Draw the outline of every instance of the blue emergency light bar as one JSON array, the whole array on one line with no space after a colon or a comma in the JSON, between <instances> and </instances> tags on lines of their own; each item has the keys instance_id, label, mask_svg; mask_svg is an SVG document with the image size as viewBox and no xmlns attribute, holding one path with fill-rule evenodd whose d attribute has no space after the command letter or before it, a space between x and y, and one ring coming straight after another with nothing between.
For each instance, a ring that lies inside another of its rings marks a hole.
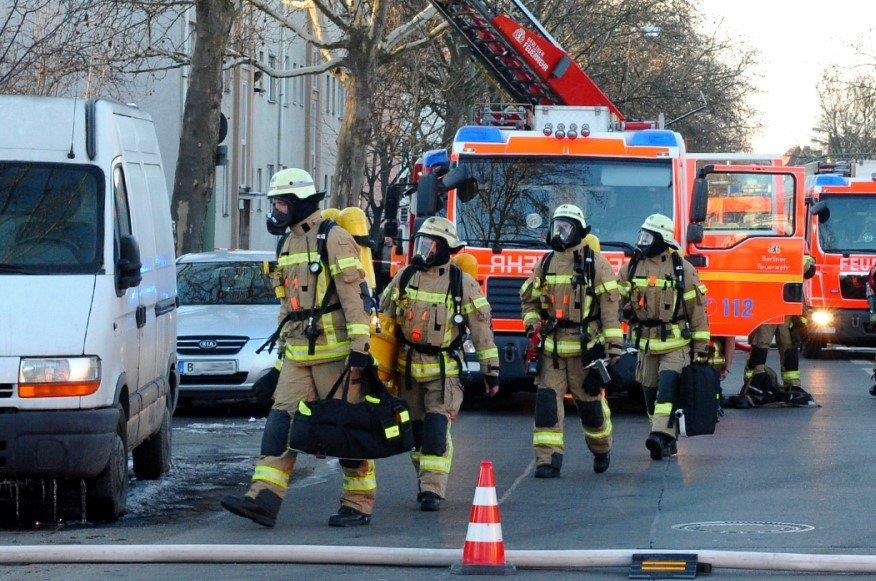
<instances>
[{"instance_id":1,"label":"blue emergency light bar","mask_svg":"<svg viewBox=\"0 0 876 581\"><path fill-rule=\"evenodd\" d=\"M657 129L647 129L634 132L627 137L627 144L630 146L647 146L670 147L680 147L676 135L673 131Z\"/></svg>"},{"instance_id":2,"label":"blue emergency light bar","mask_svg":"<svg viewBox=\"0 0 876 581\"><path fill-rule=\"evenodd\" d=\"M448 151L445 149L437 149L433 150L429 150L423 154L423 166L430 168L434 167L437 165L444 165L449 166L450 162Z\"/></svg>"},{"instance_id":3,"label":"blue emergency light bar","mask_svg":"<svg viewBox=\"0 0 876 581\"><path fill-rule=\"evenodd\" d=\"M848 185L846 179L842 176L838 174L819 174L814 176L814 186L844 186Z\"/></svg>"},{"instance_id":4,"label":"blue emergency light bar","mask_svg":"<svg viewBox=\"0 0 876 581\"><path fill-rule=\"evenodd\" d=\"M486 126L463 126L457 132L455 138L455 142L499 143L506 143L506 137L498 127Z\"/></svg>"}]
</instances>

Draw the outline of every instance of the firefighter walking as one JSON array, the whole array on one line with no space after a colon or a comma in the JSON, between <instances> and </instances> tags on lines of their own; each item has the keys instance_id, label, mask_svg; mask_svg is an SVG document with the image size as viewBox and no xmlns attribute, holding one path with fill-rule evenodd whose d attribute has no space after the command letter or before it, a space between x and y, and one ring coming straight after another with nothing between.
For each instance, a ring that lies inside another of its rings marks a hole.
<instances>
[{"instance_id":1,"label":"firefighter walking","mask_svg":"<svg viewBox=\"0 0 876 581\"><path fill-rule=\"evenodd\" d=\"M452 463L453 447L450 427L462 404L463 392L459 378L462 361L462 345L468 333L476 351L489 396L498 393L498 353L492 333L490 308L476 281L451 262L451 256L465 246L458 238L455 226L444 217L429 217L415 235L413 263L396 275L382 294L381 309L384 314L397 322L397 337L401 344L397 366L400 377L399 395L409 404L414 429L415 447L411 457L419 482L418 502L422 511L438 511L444 498Z\"/></svg>"},{"instance_id":2,"label":"firefighter walking","mask_svg":"<svg viewBox=\"0 0 876 581\"><path fill-rule=\"evenodd\" d=\"M667 458L677 452L677 428L671 416L682 369L690 363L691 351L698 362L708 363L710 334L704 305L706 288L700 282L695 268L679 254L679 245L674 239L674 222L662 214L653 214L643 222L636 245L636 255L620 269L621 292L628 297L632 340L638 351L637 378L644 388L647 410L651 423L651 431L645 443L653 461Z\"/></svg>"},{"instance_id":3,"label":"firefighter walking","mask_svg":"<svg viewBox=\"0 0 876 581\"><path fill-rule=\"evenodd\" d=\"M266 222L270 233L285 236L278 258L281 303L277 338L281 356L281 367L274 396L274 404L268 416L250 487L243 497L227 496L222 499L223 508L267 527L273 526L287 490L296 460L296 453L288 448L288 438L292 417L300 402L324 397L348 364L354 381L350 391L350 401L360 397L355 380L361 375L361 369L371 362L368 354L369 318L363 300L370 300L358 246L351 234L321 217L318 205L326 193L316 191L312 177L304 170L291 168L280 171L272 177L268 196L273 205ZM342 460L343 482L339 511L328 520L331 526L365 525L370 522L376 490L374 461Z\"/></svg>"},{"instance_id":4,"label":"firefighter walking","mask_svg":"<svg viewBox=\"0 0 876 581\"><path fill-rule=\"evenodd\" d=\"M565 203L554 211L548 237L553 251L546 254L521 287L522 314L528 336L538 332L541 336L533 437L537 478L554 478L560 475L564 450L564 396L568 391L573 395L582 424L586 442L594 457L593 468L596 473L603 473L609 468L612 439L612 427L610 409L604 396L601 375L590 365L603 357L620 355L623 338L619 323L619 299L618 282L606 258L599 252L594 252L584 241L590 230L579 207Z\"/></svg>"}]
</instances>

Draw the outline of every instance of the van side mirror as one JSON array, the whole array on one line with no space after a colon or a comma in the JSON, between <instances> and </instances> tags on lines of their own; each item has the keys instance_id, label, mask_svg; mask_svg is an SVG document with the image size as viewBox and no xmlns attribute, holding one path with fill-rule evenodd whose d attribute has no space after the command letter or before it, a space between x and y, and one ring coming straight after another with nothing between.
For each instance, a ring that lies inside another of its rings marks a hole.
<instances>
[{"instance_id":1,"label":"van side mirror","mask_svg":"<svg viewBox=\"0 0 876 581\"><path fill-rule=\"evenodd\" d=\"M707 216L708 200L709 187L706 178L698 178L694 180L690 211L690 221L694 223L700 223L705 221Z\"/></svg>"},{"instance_id":2,"label":"van side mirror","mask_svg":"<svg viewBox=\"0 0 876 581\"><path fill-rule=\"evenodd\" d=\"M687 243L693 244L697 244L703 241L704 233L704 229L702 225L697 223L690 223L687 228L686 237Z\"/></svg>"},{"instance_id":3,"label":"van side mirror","mask_svg":"<svg viewBox=\"0 0 876 581\"><path fill-rule=\"evenodd\" d=\"M456 189L456 193L459 200L463 202L467 202L473 199L478 193L478 184L476 179L471 176L469 169L465 166L457 166L450 170L443 179L443 183L446 189Z\"/></svg>"},{"instance_id":4,"label":"van side mirror","mask_svg":"<svg viewBox=\"0 0 876 581\"><path fill-rule=\"evenodd\" d=\"M819 201L812 205L809 210L810 214L818 217L819 223L825 223L829 220L830 216L830 211L826 201Z\"/></svg>"},{"instance_id":5,"label":"van side mirror","mask_svg":"<svg viewBox=\"0 0 876 581\"><path fill-rule=\"evenodd\" d=\"M437 214L439 207L439 185L438 178L434 172L420 177L417 188L416 211L416 216L425 218Z\"/></svg>"},{"instance_id":6,"label":"van side mirror","mask_svg":"<svg viewBox=\"0 0 876 581\"><path fill-rule=\"evenodd\" d=\"M142 280L141 268L142 266L140 255L139 247L133 236L129 235L121 235L119 242L119 257L116 264L116 285L119 292L138 286Z\"/></svg>"}]
</instances>

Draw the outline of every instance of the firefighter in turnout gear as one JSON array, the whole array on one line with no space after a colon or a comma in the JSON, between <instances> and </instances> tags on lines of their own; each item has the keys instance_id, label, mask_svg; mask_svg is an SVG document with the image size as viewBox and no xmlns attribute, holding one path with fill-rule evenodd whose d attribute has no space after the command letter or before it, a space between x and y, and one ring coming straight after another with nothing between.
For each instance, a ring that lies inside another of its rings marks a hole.
<instances>
[{"instance_id":1,"label":"firefighter in turnout gear","mask_svg":"<svg viewBox=\"0 0 876 581\"><path fill-rule=\"evenodd\" d=\"M288 448L288 437L292 417L300 402L324 397L347 364L351 367L350 401L360 396L356 383L363 368L371 362L368 353L370 292L366 283L359 247L351 234L322 217L318 208L325 192L317 193L312 177L304 170L291 168L280 171L272 177L268 196L273 205L266 222L270 233L285 236L276 264L283 286L278 329L272 338L283 355L273 406L268 416L250 487L244 497L225 496L221 505L231 512L265 526L273 526L290 481L297 454ZM339 512L328 520L331 526L365 525L370 522L376 490L374 461L340 459L343 481Z\"/></svg>"},{"instance_id":2,"label":"firefighter in turnout gear","mask_svg":"<svg viewBox=\"0 0 876 581\"><path fill-rule=\"evenodd\" d=\"M805 326L805 318L790 315L780 324L766 324L758 326L749 336L748 340L751 350L744 372L744 382L742 390L736 400L745 399L744 407L754 402L771 403L778 396L777 402L795 405L807 405L814 401L812 396L802 388L799 364L800 328ZM772 372L767 372L766 366L769 349L774 337L779 351L782 386L773 385ZM812 278L816 272L814 259L808 255L804 255L804 279ZM768 393L783 386L783 393Z\"/></svg>"},{"instance_id":3,"label":"firefighter in turnout gear","mask_svg":"<svg viewBox=\"0 0 876 581\"><path fill-rule=\"evenodd\" d=\"M590 230L579 207L564 203L554 211L547 240L553 249L535 267L532 274L521 287L522 315L528 335L540 333L536 404L534 416L533 443L536 460L535 478L554 478L560 475L564 450L564 395L570 391L575 401L588 447L594 456L593 468L596 473L604 473L609 467L612 438L611 414L603 392L603 376L594 365L603 364L603 358L620 356L623 337L619 322L619 297L618 282L607 259L588 245L586 239Z\"/></svg>"},{"instance_id":4,"label":"firefighter in turnout gear","mask_svg":"<svg viewBox=\"0 0 876 581\"><path fill-rule=\"evenodd\" d=\"M397 322L397 334L401 347L397 364L400 381L399 395L407 401L413 422L415 448L411 456L419 481L418 501L422 511L437 511L445 494L453 453L450 425L460 409L463 393L459 378L462 361L462 345L468 333L475 348L485 380L487 394L492 396L498 392L498 353L492 333L490 308L476 281L451 262L451 256L465 245L458 239L455 226L444 217L429 217L414 238L415 254L411 264L396 275L382 294L381 311Z\"/></svg>"},{"instance_id":5,"label":"firefighter in turnout gear","mask_svg":"<svg viewBox=\"0 0 876 581\"><path fill-rule=\"evenodd\" d=\"M700 282L695 268L679 254L679 244L673 239L674 223L669 217L654 213L643 222L636 245L635 256L620 270L621 292L628 297L631 339L638 351L637 379L644 387L647 411L651 421L651 432L645 443L653 460L659 460L677 453L677 428L671 416L682 369L690 363L691 351L699 362L708 363L710 334L704 305L706 289Z\"/></svg>"}]
</instances>

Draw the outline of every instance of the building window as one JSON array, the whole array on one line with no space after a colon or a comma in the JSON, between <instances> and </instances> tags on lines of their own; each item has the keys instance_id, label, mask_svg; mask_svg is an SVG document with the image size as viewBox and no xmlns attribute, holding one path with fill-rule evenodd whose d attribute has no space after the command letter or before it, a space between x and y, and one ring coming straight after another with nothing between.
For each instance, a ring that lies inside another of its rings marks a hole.
<instances>
[{"instance_id":1,"label":"building window","mask_svg":"<svg viewBox=\"0 0 876 581\"><path fill-rule=\"evenodd\" d=\"M273 164L268 164L267 166L267 170L268 188L270 188L270 181L275 173L274 166Z\"/></svg>"},{"instance_id":2,"label":"building window","mask_svg":"<svg viewBox=\"0 0 876 581\"><path fill-rule=\"evenodd\" d=\"M257 189L258 193L263 191L262 186L263 188L263 173L261 168L258 168L256 174L256 181Z\"/></svg>"},{"instance_id":3,"label":"building window","mask_svg":"<svg viewBox=\"0 0 876 581\"><path fill-rule=\"evenodd\" d=\"M268 76L268 98L269 102L276 102L277 98L277 79L273 76ZM276 68L276 58L273 54L268 57L268 67L273 70Z\"/></svg>"},{"instance_id":4,"label":"building window","mask_svg":"<svg viewBox=\"0 0 876 581\"><path fill-rule=\"evenodd\" d=\"M339 119L343 117L344 110L345 104L345 89L343 84L339 84L338 91L338 117Z\"/></svg>"},{"instance_id":5,"label":"building window","mask_svg":"<svg viewBox=\"0 0 876 581\"><path fill-rule=\"evenodd\" d=\"M327 74L325 78L324 108L327 115L330 114L331 108L329 96L330 96L330 92L331 76Z\"/></svg>"},{"instance_id":6,"label":"building window","mask_svg":"<svg viewBox=\"0 0 876 581\"><path fill-rule=\"evenodd\" d=\"M307 79L303 76L297 77L299 97L298 95L298 103L299 107L303 108L305 101L305 96ZM299 68L303 66L304 65L300 65Z\"/></svg>"}]
</instances>

